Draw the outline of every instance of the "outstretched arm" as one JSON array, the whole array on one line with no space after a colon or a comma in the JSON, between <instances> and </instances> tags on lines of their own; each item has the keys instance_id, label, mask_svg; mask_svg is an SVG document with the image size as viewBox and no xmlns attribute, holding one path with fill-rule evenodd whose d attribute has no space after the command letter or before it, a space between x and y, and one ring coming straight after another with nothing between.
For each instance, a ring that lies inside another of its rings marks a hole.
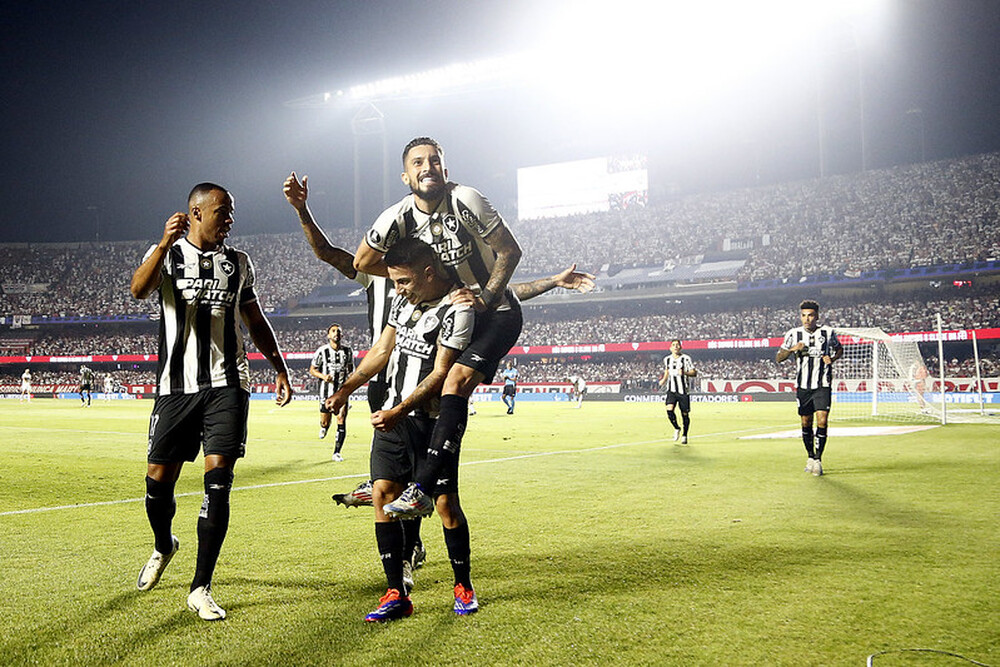
<instances>
[{"instance_id":1,"label":"outstretched arm","mask_svg":"<svg viewBox=\"0 0 1000 667\"><path fill-rule=\"evenodd\" d=\"M354 265L354 257L347 251L332 244L327 236L316 223L307 204L308 194L308 176L303 176L300 183L294 171L289 176L284 182L283 191L287 201L296 211L306 239L317 258L331 265L349 279L353 279L357 274Z\"/></svg>"},{"instance_id":2,"label":"outstretched arm","mask_svg":"<svg viewBox=\"0 0 1000 667\"><path fill-rule=\"evenodd\" d=\"M522 252L520 247L506 224L499 224L484 239L497 255L490 277L477 298L474 307L479 312L495 309L500 302L504 292L520 260Z\"/></svg>"},{"instance_id":3,"label":"outstretched arm","mask_svg":"<svg viewBox=\"0 0 1000 667\"><path fill-rule=\"evenodd\" d=\"M595 276L589 273L576 271L576 264L573 265L561 272L550 277L524 283L517 283L512 285L513 292L520 300L525 301L558 287L577 290L582 293L587 293L593 290L595 286Z\"/></svg>"}]
</instances>

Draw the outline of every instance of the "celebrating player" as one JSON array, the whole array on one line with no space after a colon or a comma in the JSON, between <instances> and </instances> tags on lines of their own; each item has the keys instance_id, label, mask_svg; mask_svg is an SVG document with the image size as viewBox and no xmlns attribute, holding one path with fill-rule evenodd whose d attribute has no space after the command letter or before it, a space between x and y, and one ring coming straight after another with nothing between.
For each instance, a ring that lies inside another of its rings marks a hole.
<instances>
[{"instance_id":1,"label":"celebrating player","mask_svg":"<svg viewBox=\"0 0 1000 667\"><path fill-rule=\"evenodd\" d=\"M351 348L341 344L342 330L338 324L331 324L327 331L327 343L315 351L308 373L319 380L320 408L320 423L319 438L324 439L331 423L331 413L324 402L339 388L354 369L353 354ZM349 406L345 403L336 415L337 423L337 436L332 461L337 462L344 461L341 452L346 436L346 419Z\"/></svg>"},{"instance_id":2,"label":"celebrating player","mask_svg":"<svg viewBox=\"0 0 1000 667\"><path fill-rule=\"evenodd\" d=\"M798 413L801 417L802 437L808 456L805 470L816 476L823 475L822 456L826 445L828 417L832 401L832 364L839 359L844 350L832 327L818 325L819 307L817 301L805 300L799 306L802 326L787 331L775 359L779 363L794 355L797 363L796 382ZM813 417L815 413L817 430L813 433Z\"/></svg>"},{"instance_id":3,"label":"celebrating player","mask_svg":"<svg viewBox=\"0 0 1000 667\"><path fill-rule=\"evenodd\" d=\"M197 523L198 549L195 572L186 606L205 620L223 620L227 613L214 601L211 590L212 576L229 524L229 499L236 461L244 455L249 401L250 372L239 322L241 318L257 347L276 370L276 402L281 407L290 402L292 394L286 365L254 289L255 273L248 254L224 245L234 221L234 199L224 187L210 183L195 185L188 198L188 214L176 212L166 221L161 241L150 248L132 277L131 294L142 300L158 289L160 294L160 351L157 373L157 393L149 425L145 507L155 542L154 552L139 573L137 588L145 591L154 587L180 545L170 528L175 511L174 488L184 461L194 461L202 444L204 448L204 498Z\"/></svg>"},{"instance_id":4,"label":"celebrating player","mask_svg":"<svg viewBox=\"0 0 1000 667\"><path fill-rule=\"evenodd\" d=\"M419 239L407 238L392 245L384 259L397 290L385 329L357 369L326 403L334 411L347 402L349 395L385 366L392 370L385 404L370 417L375 430L371 459L377 543L389 589L377 608L366 616L365 621L388 621L411 615L413 609L404 575L404 530L391 511L391 502L398 499L414 475L414 468L425 456L440 402L440 390L449 371L471 340L475 317L469 305L458 305L452 291L458 286L440 269L433 248ZM445 542L454 573L454 612L462 616L477 611L478 602L471 583L469 529L458 495L458 458L454 457L429 492L436 500L429 500L415 512L424 517L436 508L442 520Z\"/></svg>"},{"instance_id":5,"label":"celebrating player","mask_svg":"<svg viewBox=\"0 0 1000 667\"><path fill-rule=\"evenodd\" d=\"M438 142L426 137L419 137L409 142L402 153L404 170L401 177L412 193L380 214L360 245L355 257L355 269L376 275L388 275L383 256L400 238L417 237L433 246L450 281L472 289L476 323L471 343L451 367L442 389L440 412L430 444L426 466L418 475L414 496L433 489L441 469L455 466L468 418L468 400L478 383L492 380L500 361L516 342L522 327L520 302L507 285L521 257L521 249L503 219L484 196L475 189L448 181L443 152ZM429 502L429 498L413 498L409 488L397 501L399 510L406 501L416 508Z\"/></svg>"},{"instance_id":6,"label":"celebrating player","mask_svg":"<svg viewBox=\"0 0 1000 667\"><path fill-rule=\"evenodd\" d=\"M690 421L690 399L688 378L696 376L697 372L689 355L683 353L680 339L673 339L670 346L671 354L664 357L664 370L658 384L662 388L666 386L665 402L668 419L674 428L674 441L680 440L682 444L687 444ZM680 408L683 428L678 424L674 409L678 404Z\"/></svg>"}]
</instances>

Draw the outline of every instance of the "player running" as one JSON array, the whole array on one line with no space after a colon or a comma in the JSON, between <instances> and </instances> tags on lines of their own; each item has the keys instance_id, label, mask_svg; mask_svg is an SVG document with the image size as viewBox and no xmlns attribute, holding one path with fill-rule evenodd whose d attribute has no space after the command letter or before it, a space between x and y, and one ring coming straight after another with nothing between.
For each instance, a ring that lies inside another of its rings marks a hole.
<instances>
[{"instance_id":1,"label":"player running","mask_svg":"<svg viewBox=\"0 0 1000 667\"><path fill-rule=\"evenodd\" d=\"M332 414L326 406L325 401L339 388L354 369L353 353L350 347L341 344L342 330L339 324L331 324L327 331L327 343L317 349L313 357L308 371L311 376L319 380L320 410L320 422L319 439L325 438L332 420ZM349 406L346 402L336 414L337 424L337 436L332 461L341 463L344 459L341 452L346 436L346 419Z\"/></svg>"},{"instance_id":2,"label":"player running","mask_svg":"<svg viewBox=\"0 0 1000 667\"><path fill-rule=\"evenodd\" d=\"M690 406L689 383L688 378L697 376L697 372L689 355L682 353L682 345L680 339L673 339L670 346L671 354L664 357L664 370L658 384L661 388L666 387L665 404L668 418L674 429L674 441L680 440L681 444L688 444L688 435L690 423ZM679 405L682 419L682 427L678 424L675 411Z\"/></svg>"}]
</instances>

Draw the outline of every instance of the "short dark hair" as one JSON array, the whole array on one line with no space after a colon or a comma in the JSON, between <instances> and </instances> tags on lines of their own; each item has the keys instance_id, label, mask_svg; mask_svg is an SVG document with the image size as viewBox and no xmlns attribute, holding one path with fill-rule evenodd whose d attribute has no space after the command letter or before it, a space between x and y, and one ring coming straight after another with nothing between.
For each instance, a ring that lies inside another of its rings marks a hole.
<instances>
[{"instance_id":1,"label":"short dark hair","mask_svg":"<svg viewBox=\"0 0 1000 667\"><path fill-rule=\"evenodd\" d=\"M405 266L412 268L421 268L425 266L432 266L438 269L436 253L430 245L421 239L413 237L404 237L391 246L385 254L384 259L386 266L393 267Z\"/></svg>"},{"instance_id":2,"label":"short dark hair","mask_svg":"<svg viewBox=\"0 0 1000 667\"><path fill-rule=\"evenodd\" d=\"M327 330L327 334L329 334L330 330L337 328L338 330L342 330L342 326L336 323L333 323L328 326Z\"/></svg>"},{"instance_id":3,"label":"short dark hair","mask_svg":"<svg viewBox=\"0 0 1000 667\"><path fill-rule=\"evenodd\" d=\"M402 155L402 161L405 168L407 156L411 149L417 146L426 145L433 146L441 157L444 158L444 151L440 144L435 140L429 137L423 136L412 139L404 148Z\"/></svg>"},{"instance_id":4,"label":"short dark hair","mask_svg":"<svg viewBox=\"0 0 1000 667\"><path fill-rule=\"evenodd\" d=\"M818 314L820 311L820 307L817 301L811 300L804 300L800 303L799 308L801 310L810 309L814 310Z\"/></svg>"},{"instance_id":5,"label":"short dark hair","mask_svg":"<svg viewBox=\"0 0 1000 667\"><path fill-rule=\"evenodd\" d=\"M675 342L677 342L679 344L681 344L681 340L676 338L670 340L671 345Z\"/></svg>"},{"instance_id":6,"label":"short dark hair","mask_svg":"<svg viewBox=\"0 0 1000 667\"><path fill-rule=\"evenodd\" d=\"M189 194L188 201L189 206L199 196L204 195L216 190L228 193L227 189L217 184L209 182L203 182L193 187Z\"/></svg>"}]
</instances>

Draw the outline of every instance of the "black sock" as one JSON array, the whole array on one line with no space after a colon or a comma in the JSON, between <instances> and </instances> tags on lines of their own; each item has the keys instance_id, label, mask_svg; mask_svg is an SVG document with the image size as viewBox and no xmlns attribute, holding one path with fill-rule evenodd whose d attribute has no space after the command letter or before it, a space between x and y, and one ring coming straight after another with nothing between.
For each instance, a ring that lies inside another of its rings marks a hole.
<instances>
[{"instance_id":1,"label":"black sock","mask_svg":"<svg viewBox=\"0 0 1000 667\"><path fill-rule=\"evenodd\" d=\"M413 519L400 522L404 529L404 538L403 555L404 559L412 561L412 559L416 546L420 541L420 531L422 519L419 517Z\"/></svg>"},{"instance_id":2,"label":"black sock","mask_svg":"<svg viewBox=\"0 0 1000 667\"><path fill-rule=\"evenodd\" d=\"M471 551L469 530L467 522L453 529L443 528L445 542L453 570L456 584L461 584L468 589L472 589L470 555Z\"/></svg>"},{"instance_id":3,"label":"black sock","mask_svg":"<svg viewBox=\"0 0 1000 667\"><path fill-rule=\"evenodd\" d=\"M401 521L391 521L389 522L375 522L375 529L376 540L380 558L386 577L388 588L399 590L403 595L407 595L403 582L404 528Z\"/></svg>"},{"instance_id":4,"label":"black sock","mask_svg":"<svg viewBox=\"0 0 1000 667\"><path fill-rule=\"evenodd\" d=\"M675 413L673 410L668 410L667 413L668 418L674 429L679 429L680 427L677 421Z\"/></svg>"},{"instance_id":5,"label":"black sock","mask_svg":"<svg viewBox=\"0 0 1000 667\"><path fill-rule=\"evenodd\" d=\"M813 431L811 426L802 426L802 439L806 449L809 458L816 458L813 445Z\"/></svg>"},{"instance_id":6,"label":"black sock","mask_svg":"<svg viewBox=\"0 0 1000 667\"><path fill-rule=\"evenodd\" d=\"M346 436L346 424L337 424L337 434L335 448L335 453L339 453L341 450L345 440Z\"/></svg>"},{"instance_id":7,"label":"black sock","mask_svg":"<svg viewBox=\"0 0 1000 667\"><path fill-rule=\"evenodd\" d=\"M816 449L815 447L816 454L815 459L821 459L825 448L827 437L827 427L817 427L816 432Z\"/></svg>"},{"instance_id":8,"label":"black sock","mask_svg":"<svg viewBox=\"0 0 1000 667\"><path fill-rule=\"evenodd\" d=\"M230 514L230 495L234 474L232 468L215 468L205 473L204 478L205 494L197 525L198 547L195 576L191 586L191 591L200 586L210 586L218 557L228 529Z\"/></svg>"},{"instance_id":9,"label":"black sock","mask_svg":"<svg viewBox=\"0 0 1000 667\"><path fill-rule=\"evenodd\" d=\"M688 434L690 423L690 418L688 413L682 413L683 433L684 436L687 436Z\"/></svg>"},{"instance_id":10,"label":"black sock","mask_svg":"<svg viewBox=\"0 0 1000 667\"><path fill-rule=\"evenodd\" d=\"M176 504L174 496L174 482L158 482L147 476L145 480L146 485L145 508L150 525L154 534L155 548L159 553L169 553L173 550L171 528L176 509Z\"/></svg>"},{"instance_id":11,"label":"black sock","mask_svg":"<svg viewBox=\"0 0 1000 667\"><path fill-rule=\"evenodd\" d=\"M440 412L429 442L426 458L417 474L416 480L427 495L432 495L437 484L439 473L449 463L457 460L468 417L468 398L456 395L443 395L440 401Z\"/></svg>"}]
</instances>

